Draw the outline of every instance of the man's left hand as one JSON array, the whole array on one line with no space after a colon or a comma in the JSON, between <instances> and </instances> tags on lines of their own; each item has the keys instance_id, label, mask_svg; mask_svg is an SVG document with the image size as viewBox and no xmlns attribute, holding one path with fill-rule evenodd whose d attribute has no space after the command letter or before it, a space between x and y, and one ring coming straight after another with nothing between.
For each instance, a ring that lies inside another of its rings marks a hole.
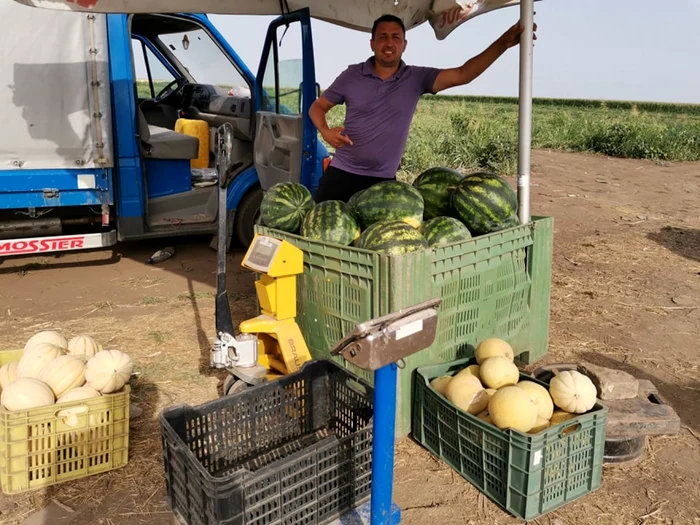
<instances>
[{"instance_id":1,"label":"man's left hand","mask_svg":"<svg viewBox=\"0 0 700 525\"><path fill-rule=\"evenodd\" d=\"M520 38L524 28L520 21L519 21L506 31L498 40L504 45L506 49L518 45L520 42ZM533 40L537 39L536 31L537 29L537 24L533 24Z\"/></svg>"}]
</instances>

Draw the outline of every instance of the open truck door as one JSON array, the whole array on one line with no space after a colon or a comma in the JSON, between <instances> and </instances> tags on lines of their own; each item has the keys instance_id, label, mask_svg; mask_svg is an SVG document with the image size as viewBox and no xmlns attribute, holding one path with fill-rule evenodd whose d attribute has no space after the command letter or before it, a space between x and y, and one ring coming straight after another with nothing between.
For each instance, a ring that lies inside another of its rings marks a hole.
<instances>
[{"instance_id":1,"label":"open truck door","mask_svg":"<svg viewBox=\"0 0 700 525\"><path fill-rule=\"evenodd\" d=\"M317 167L317 132L309 116L309 109L319 94L315 76L315 68L309 9L305 8L280 16L269 24L255 86L255 122L254 163L263 191L275 184L288 181L301 183L314 192L318 184Z\"/></svg>"}]
</instances>

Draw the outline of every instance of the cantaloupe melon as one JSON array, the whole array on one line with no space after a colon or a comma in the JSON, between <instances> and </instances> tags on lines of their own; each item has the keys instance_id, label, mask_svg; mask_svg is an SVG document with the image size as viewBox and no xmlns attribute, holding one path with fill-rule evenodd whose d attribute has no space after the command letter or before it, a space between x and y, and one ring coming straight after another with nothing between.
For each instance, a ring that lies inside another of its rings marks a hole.
<instances>
[{"instance_id":1,"label":"cantaloupe melon","mask_svg":"<svg viewBox=\"0 0 700 525\"><path fill-rule=\"evenodd\" d=\"M546 419L540 418L538 417L536 421L534 426L527 432L530 434L535 434L540 432L550 427L550 421Z\"/></svg>"},{"instance_id":2,"label":"cantaloupe melon","mask_svg":"<svg viewBox=\"0 0 700 525\"><path fill-rule=\"evenodd\" d=\"M575 415L561 410L555 410L550 420L551 426L559 424L575 417Z\"/></svg>"},{"instance_id":3,"label":"cantaloupe melon","mask_svg":"<svg viewBox=\"0 0 700 525\"><path fill-rule=\"evenodd\" d=\"M496 338L487 338L478 345L476 349L475 356L479 365L481 365L488 357L501 356L509 358L511 362L514 361L514 353L512 347L504 340Z\"/></svg>"},{"instance_id":4,"label":"cantaloupe melon","mask_svg":"<svg viewBox=\"0 0 700 525\"><path fill-rule=\"evenodd\" d=\"M512 429L524 432L529 432L534 426L537 420L537 408L524 390L515 386L505 386L497 391L490 399L488 406L488 410L495 426L501 429Z\"/></svg>"},{"instance_id":5,"label":"cantaloupe melon","mask_svg":"<svg viewBox=\"0 0 700 525\"><path fill-rule=\"evenodd\" d=\"M90 399L102 396L98 391L89 386L85 385L80 387L74 388L64 393L56 402L57 404Z\"/></svg>"},{"instance_id":6,"label":"cantaloupe melon","mask_svg":"<svg viewBox=\"0 0 700 525\"><path fill-rule=\"evenodd\" d=\"M9 384L17 378L17 368L18 362L14 360L13 362L7 363L0 368L0 389L4 389Z\"/></svg>"},{"instance_id":7,"label":"cantaloupe melon","mask_svg":"<svg viewBox=\"0 0 700 525\"><path fill-rule=\"evenodd\" d=\"M517 367L509 358L502 356L495 356L484 360L480 367L481 382L488 388L499 389L503 387L517 384L519 377L519 371Z\"/></svg>"},{"instance_id":8,"label":"cantaloupe melon","mask_svg":"<svg viewBox=\"0 0 700 525\"><path fill-rule=\"evenodd\" d=\"M54 359L65 354L65 348L46 342L41 342L34 345L28 350L25 351L17 366L17 378L30 377L38 379L45 366Z\"/></svg>"},{"instance_id":9,"label":"cantaloupe melon","mask_svg":"<svg viewBox=\"0 0 700 525\"><path fill-rule=\"evenodd\" d=\"M459 377L454 377L448 384L445 393L445 397L454 404L457 408L475 415L484 410L488 404L489 398L479 380L470 374L466 374Z\"/></svg>"},{"instance_id":10,"label":"cantaloupe melon","mask_svg":"<svg viewBox=\"0 0 700 525\"><path fill-rule=\"evenodd\" d=\"M553 401L548 390L544 387L532 381L519 381L516 386L526 391L537 408L538 412L538 417L542 419L549 420L552 416L554 409Z\"/></svg>"},{"instance_id":11,"label":"cantaloupe melon","mask_svg":"<svg viewBox=\"0 0 700 525\"><path fill-rule=\"evenodd\" d=\"M97 342L89 335L79 335L72 338L68 343L68 353L71 355L83 355L88 357L92 357L99 351L103 350L102 345Z\"/></svg>"},{"instance_id":12,"label":"cantaloupe melon","mask_svg":"<svg viewBox=\"0 0 700 525\"><path fill-rule=\"evenodd\" d=\"M434 379L429 384L439 393L444 396L445 394L445 390L452 377L447 375L443 375Z\"/></svg>"},{"instance_id":13,"label":"cantaloupe melon","mask_svg":"<svg viewBox=\"0 0 700 525\"><path fill-rule=\"evenodd\" d=\"M480 366L478 365L471 365L467 367L466 367L458 372L455 376L456 377L463 375L472 375L478 379L481 380L480 375Z\"/></svg>"},{"instance_id":14,"label":"cantaloupe melon","mask_svg":"<svg viewBox=\"0 0 700 525\"><path fill-rule=\"evenodd\" d=\"M80 357L71 355L63 355L49 362L44 368L39 377L39 379L49 385L57 398L61 397L64 393L74 388L80 387L85 384L85 376L86 364Z\"/></svg>"},{"instance_id":15,"label":"cantaloupe melon","mask_svg":"<svg viewBox=\"0 0 700 525\"><path fill-rule=\"evenodd\" d=\"M52 405L55 400L53 392L49 386L37 379L29 377L20 377L6 387L0 396L0 402L4 408L10 411L25 410Z\"/></svg>"},{"instance_id":16,"label":"cantaloupe melon","mask_svg":"<svg viewBox=\"0 0 700 525\"><path fill-rule=\"evenodd\" d=\"M118 350L103 350L88 360L85 375L87 384L96 390L104 394L119 391L128 381L133 369L133 363L130 357L126 354Z\"/></svg>"},{"instance_id":17,"label":"cantaloupe melon","mask_svg":"<svg viewBox=\"0 0 700 525\"><path fill-rule=\"evenodd\" d=\"M478 414L477 417L487 423L493 425L493 421L490 414L487 409Z\"/></svg>"},{"instance_id":18,"label":"cantaloupe melon","mask_svg":"<svg viewBox=\"0 0 700 525\"><path fill-rule=\"evenodd\" d=\"M567 412L578 414L584 413L592 409L595 404L597 396L597 390L591 379L577 371L572 370L570 371L556 372L554 377L551 379L549 391L556 406Z\"/></svg>"},{"instance_id":19,"label":"cantaloupe melon","mask_svg":"<svg viewBox=\"0 0 700 525\"><path fill-rule=\"evenodd\" d=\"M67 339L57 331L48 330L39 332L34 335L25 343L24 352L26 352L39 343L50 343L65 349L67 346Z\"/></svg>"}]
</instances>

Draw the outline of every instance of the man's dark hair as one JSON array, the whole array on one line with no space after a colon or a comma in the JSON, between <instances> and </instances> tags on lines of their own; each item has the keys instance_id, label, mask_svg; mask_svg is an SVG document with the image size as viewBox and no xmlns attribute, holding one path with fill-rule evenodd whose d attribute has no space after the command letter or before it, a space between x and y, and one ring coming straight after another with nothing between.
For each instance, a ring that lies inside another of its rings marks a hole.
<instances>
[{"instance_id":1,"label":"man's dark hair","mask_svg":"<svg viewBox=\"0 0 700 525\"><path fill-rule=\"evenodd\" d=\"M385 22L392 22L397 23L401 27L405 37L406 29L404 24L401 19L393 15L385 14L377 19L374 23L372 29L372 38L376 37L375 36L376 30L379 24Z\"/></svg>"}]
</instances>

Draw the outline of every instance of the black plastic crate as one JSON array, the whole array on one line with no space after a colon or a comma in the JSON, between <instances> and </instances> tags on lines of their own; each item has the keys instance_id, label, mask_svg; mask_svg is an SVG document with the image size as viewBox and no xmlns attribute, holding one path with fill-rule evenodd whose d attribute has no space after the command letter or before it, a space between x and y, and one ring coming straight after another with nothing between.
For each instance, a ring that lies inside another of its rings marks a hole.
<instances>
[{"instance_id":1,"label":"black plastic crate","mask_svg":"<svg viewBox=\"0 0 700 525\"><path fill-rule=\"evenodd\" d=\"M299 372L233 395L197 406L179 405L165 410L160 416L166 484L171 510L183 525L318 525L329 522L369 498L371 487L371 466L373 390L370 385L328 359L306 363Z\"/></svg>"}]
</instances>

